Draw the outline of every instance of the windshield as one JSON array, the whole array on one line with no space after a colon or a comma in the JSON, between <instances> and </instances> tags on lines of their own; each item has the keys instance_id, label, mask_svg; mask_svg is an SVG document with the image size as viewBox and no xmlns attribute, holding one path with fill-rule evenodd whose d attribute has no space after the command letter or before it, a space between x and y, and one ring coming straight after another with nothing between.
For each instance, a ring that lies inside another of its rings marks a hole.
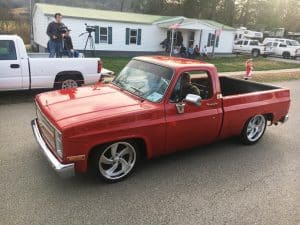
<instances>
[{"instance_id":1,"label":"windshield","mask_svg":"<svg viewBox=\"0 0 300 225\"><path fill-rule=\"evenodd\" d=\"M169 68L137 60L131 60L127 65L114 80L112 83L117 86L127 91L144 99L148 100L152 102L160 102L164 96L173 76L173 70Z\"/></svg>"},{"instance_id":2,"label":"windshield","mask_svg":"<svg viewBox=\"0 0 300 225\"><path fill-rule=\"evenodd\" d=\"M286 43L287 41L287 45L294 46L299 46L300 45L298 41L292 40L287 40Z\"/></svg>"}]
</instances>

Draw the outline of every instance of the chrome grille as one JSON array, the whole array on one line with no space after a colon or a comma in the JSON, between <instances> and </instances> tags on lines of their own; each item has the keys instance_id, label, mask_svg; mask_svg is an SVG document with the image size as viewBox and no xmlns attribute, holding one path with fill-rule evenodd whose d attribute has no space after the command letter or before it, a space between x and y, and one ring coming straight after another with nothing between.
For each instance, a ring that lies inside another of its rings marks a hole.
<instances>
[{"instance_id":1,"label":"chrome grille","mask_svg":"<svg viewBox=\"0 0 300 225\"><path fill-rule=\"evenodd\" d=\"M41 133L43 137L51 149L55 149L55 136L54 138L55 133L55 129L44 115L41 111L37 103L36 106L36 111L38 122L39 127L41 131Z\"/></svg>"}]
</instances>

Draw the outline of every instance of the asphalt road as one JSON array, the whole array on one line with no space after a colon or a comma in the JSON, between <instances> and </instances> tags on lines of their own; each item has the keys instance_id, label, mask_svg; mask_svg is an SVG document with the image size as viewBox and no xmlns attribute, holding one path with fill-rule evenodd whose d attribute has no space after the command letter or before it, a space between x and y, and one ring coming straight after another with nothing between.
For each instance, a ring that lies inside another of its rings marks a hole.
<instances>
[{"instance_id":1,"label":"asphalt road","mask_svg":"<svg viewBox=\"0 0 300 225\"><path fill-rule=\"evenodd\" d=\"M300 224L300 182L299 178L300 164L300 81L294 81L277 84L292 88L292 104L289 123L275 127L268 127L264 137L259 143L253 146L243 146L235 139L225 140L209 146L148 161L130 178L122 182L114 184L106 184L86 176L79 176L65 180L58 177L47 164L36 143L31 132L30 121L34 116L34 108L32 102L32 93L0 93L0 201L0 225L19 224L125 224L194 224L216 224L243 225L266 224L279 225L287 224L296 225Z\"/></svg>"}]
</instances>

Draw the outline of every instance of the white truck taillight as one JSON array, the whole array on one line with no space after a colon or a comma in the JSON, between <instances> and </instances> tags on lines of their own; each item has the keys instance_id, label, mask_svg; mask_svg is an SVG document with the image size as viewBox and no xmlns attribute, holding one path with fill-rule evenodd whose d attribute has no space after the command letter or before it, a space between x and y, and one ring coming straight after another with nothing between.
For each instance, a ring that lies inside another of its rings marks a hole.
<instances>
[{"instance_id":1,"label":"white truck taillight","mask_svg":"<svg viewBox=\"0 0 300 225\"><path fill-rule=\"evenodd\" d=\"M101 73L102 67L102 61L100 58L98 61L97 73Z\"/></svg>"}]
</instances>

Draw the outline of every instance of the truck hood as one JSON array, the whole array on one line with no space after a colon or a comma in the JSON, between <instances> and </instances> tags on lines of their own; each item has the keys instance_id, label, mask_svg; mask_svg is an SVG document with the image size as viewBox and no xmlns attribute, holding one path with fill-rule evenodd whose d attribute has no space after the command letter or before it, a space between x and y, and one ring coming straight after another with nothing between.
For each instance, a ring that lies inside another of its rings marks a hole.
<instances>
[{"instance_id":1,"label":"truck hood","mask_svg":"<svg viewBox=\"0 0 300 225\"><path fill-rule=\"evenodd\" d=\"M42 110L49 118L53 122L57 124L61 127L67 126L71 123L82 122L86 120L91 120L97 118L106 118L127 113L131 111L138 111L148 107L141 103L140 99L136 97L136 98L112 85L96 84L98 85L84 87L73 89L55 91L43 93L37 96L37 100Z\"/></svg>"}]
</instances>

